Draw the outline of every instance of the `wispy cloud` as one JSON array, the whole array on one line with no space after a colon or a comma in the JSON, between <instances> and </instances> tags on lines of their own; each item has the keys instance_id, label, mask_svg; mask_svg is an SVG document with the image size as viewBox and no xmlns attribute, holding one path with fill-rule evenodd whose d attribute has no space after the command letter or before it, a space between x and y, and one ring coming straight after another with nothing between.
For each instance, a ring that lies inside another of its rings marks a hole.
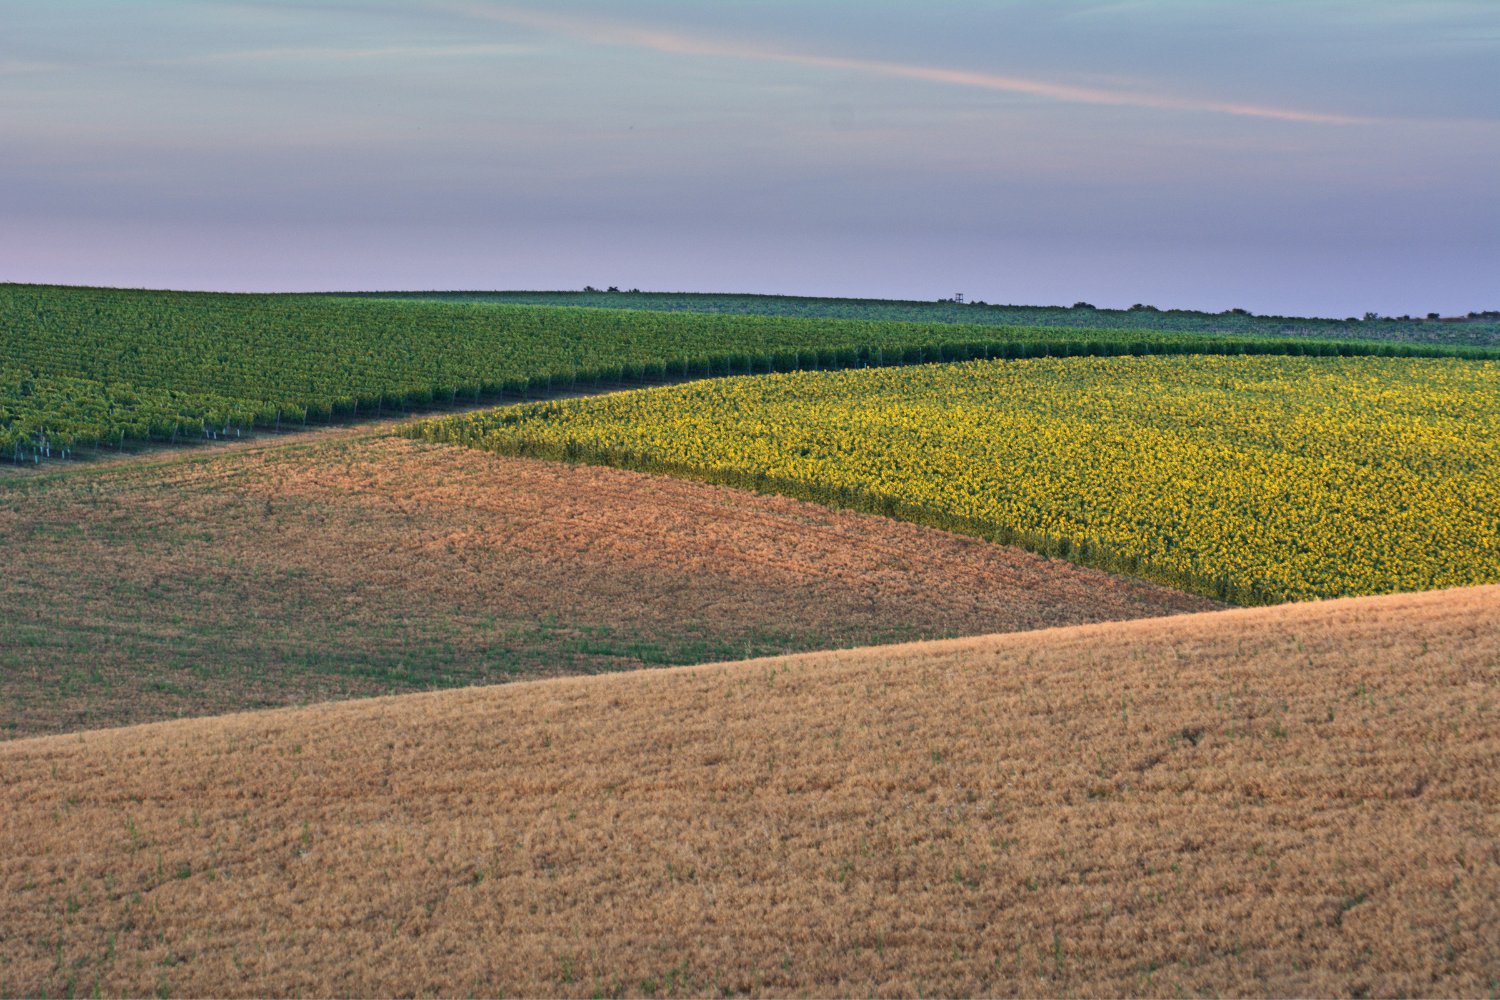
<instances>
[{"instance_id":1,"label":"wispy cloud","mask_svg":"<svg viewBox=\"0 0 1500 1000\"><path fill-rule=\"evenodd\" d=\"M1164 109L1232 115L1317 124L1370 124L1380 119L1244 103L1207 100L1187 96L1094 88L988 73L913 64L827 56L715 41L681 34L649 30L604 21L563 16L509 6L469 5L448 5L450 10L472 16L563 34L601 44L645 49L672 54L728 58L857 71L879 76L917 80L1030 95L1070 103Z\"/></svg>"}]
</instances>

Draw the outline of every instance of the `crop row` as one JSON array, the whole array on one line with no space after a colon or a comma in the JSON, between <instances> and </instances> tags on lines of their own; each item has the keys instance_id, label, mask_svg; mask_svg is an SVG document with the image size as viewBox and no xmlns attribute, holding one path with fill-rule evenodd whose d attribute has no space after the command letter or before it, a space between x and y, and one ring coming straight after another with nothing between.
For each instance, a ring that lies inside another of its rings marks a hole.
<instances>
[{"instance_id":1,"label":"crop row","mask_svg":"<svg viewBox=\"0 0 1500 1000\"><path fill-rule=\"evenodd\" d=\"M259 408L242 400L161 389L142 390L126 385L106 386L96 382L0 369L0 460L19 462L97 453L100 446L124 449L129 441L154 440L172 442L225 437L265 423L276 426L277 413L265 405Z\"/></svg>"},{"instance_id":2,"label":"crop row","mask_svg":"<svg viewBox=\"0 0 1500 1000\"><path fill-rule=\"evenodd\" d=\"M1164 582L1243 605L1500 582L1500 363L1422 359L1152 356L1077 361L1056 358L720 380L584 400L550 402L414 423L404 433L503 453L608 464L702 479L902 517Z\"/></svg>"}]
</instances>

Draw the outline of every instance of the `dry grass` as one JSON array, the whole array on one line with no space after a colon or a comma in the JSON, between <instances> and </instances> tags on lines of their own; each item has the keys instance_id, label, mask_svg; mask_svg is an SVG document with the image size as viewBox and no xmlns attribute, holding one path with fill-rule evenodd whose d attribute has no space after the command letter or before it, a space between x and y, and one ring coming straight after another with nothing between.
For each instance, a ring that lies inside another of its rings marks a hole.
<instances>
[{"instance_id":1,"label":"dry grass","mask_svg":"<svg viewBox=\"0 0 1500 1000\"><path fill-rule=\"evenodd\" d=\"M777 498L611 470L519 460L336 429L294 441L259 442L51 475L15 476L0 485L0 734L31 735L373 694L622 669L1149 616L1216 607L1203 599L919 527Z\"/></svg>"},{"instance_id":2,"label":"dry grass","mask_svg":"<svg viewBox=\"0 0 1500 1000\"><path fill-rule=\"evenodd\" d=\"M556 994L957 995L1493 995L1500 987L1500 586L1248 610L401 697L18 741L1 746L0 990L11 994L374 995Z\"/></svg>"}]
</instances>

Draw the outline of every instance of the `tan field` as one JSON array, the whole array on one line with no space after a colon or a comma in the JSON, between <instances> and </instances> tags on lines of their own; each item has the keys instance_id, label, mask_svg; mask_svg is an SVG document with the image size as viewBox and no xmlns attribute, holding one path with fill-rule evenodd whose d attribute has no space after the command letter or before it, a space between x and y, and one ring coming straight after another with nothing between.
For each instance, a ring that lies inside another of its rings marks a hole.
<instances>
[{"instance_id":1,"label":"tan field","mask_svg":"<svg viewBox=\"0 0 1500 1000\"><path fill-rule=\"evenodd\" d=\"M15 741L1 746L0 990L9 995L307 995L1486 996L1500 987L1500 586L1206 614L403 696Z\"/></svg>"},{"instance_id":2,"label":"tan field","mask_svg":"<svg viewBox=\"0 0 1500 1000\"><path fill-rule=\"evenodd\" d=\"M384 431L343 430L130 460L0 481L0 736L26 736L342 698L556 676L1145 617L1221 606L1169 589L914 525L774 497L620 471L516 459L380 436Z\"/></svg>"}]
</instances>

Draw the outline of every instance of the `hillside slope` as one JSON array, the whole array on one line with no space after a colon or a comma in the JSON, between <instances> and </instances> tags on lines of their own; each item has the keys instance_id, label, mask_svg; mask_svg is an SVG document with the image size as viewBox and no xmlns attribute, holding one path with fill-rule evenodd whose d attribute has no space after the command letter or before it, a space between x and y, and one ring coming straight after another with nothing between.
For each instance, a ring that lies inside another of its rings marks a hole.
<instances>
[{"instance_id":1,"label":"hillside slope","mask_svg":"<svg viewBox=\"0 0 1500 1000\"><path fill-rule=\"evenodd\" d=\"M332 431L316 435L0 483L0 735L28 736L335 699L552 676L1088 623L1222 607L1214 602L1150 584L911 524L770 496L613 470L498 457L459 448Z\"/></svg>"},{"instance_id":2,"label":"hillside slope","mask_svg":"<svg viewBox=\"0 0 1500 1000\"><path fill-rule=\"evenodd\" d=\"M16 741L0 747L0 890L0 988L9 994L372 995L626 994L905 995L1485 995L1500 987L1500 586L1285 606L399 697Z\"/></svg>"}]
</instances>

